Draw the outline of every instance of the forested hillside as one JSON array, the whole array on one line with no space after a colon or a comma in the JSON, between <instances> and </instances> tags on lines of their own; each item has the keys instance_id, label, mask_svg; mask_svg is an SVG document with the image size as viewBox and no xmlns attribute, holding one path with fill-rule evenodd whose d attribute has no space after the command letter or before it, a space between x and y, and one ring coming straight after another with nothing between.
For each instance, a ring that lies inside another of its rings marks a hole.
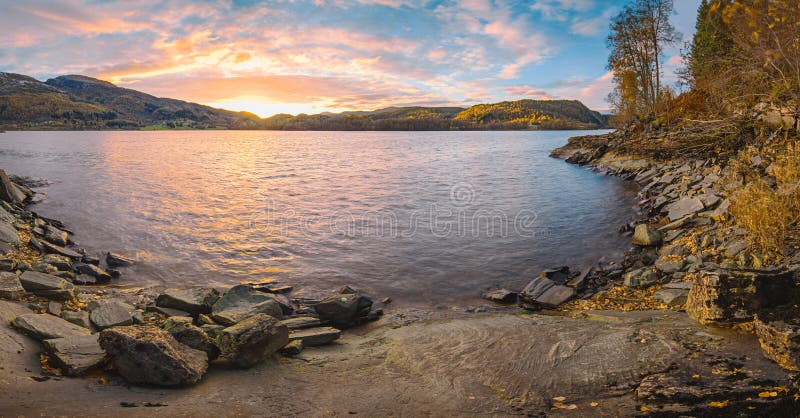
<instances>
[{"instance_id":1,"label":"forested hillside","mask_svg":"<svg viewBox=\"0 0 800 418\"><path fill-rule=\"evenodd\" d=\"M597 129L607 126L605 117L587 108L579 101L555 100L526 100L478 105L467 108L455 107L395 107L372 111L292 115L280 114L264 119L245 112L234 112L168 98L159 98L135 90L118 87L108 82L80 75L61 76L42 82L23 75L0 72L0 129L208 129L331 130L498 130L553 129Z\"/></svg>"}]
</instances>

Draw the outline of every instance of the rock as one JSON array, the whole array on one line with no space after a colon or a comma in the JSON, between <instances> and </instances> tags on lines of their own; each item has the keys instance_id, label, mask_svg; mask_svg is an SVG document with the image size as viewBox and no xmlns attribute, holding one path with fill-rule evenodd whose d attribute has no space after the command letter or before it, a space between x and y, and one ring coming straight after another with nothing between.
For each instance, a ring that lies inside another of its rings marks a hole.
<instances>
[{"instance_id":1,"label":"rock","mask_svg":"<svg viewBox=\"0 0 800 418\"><path fill-rule=\"evenodd\" d=\"M191 315L187 312L175 309L170 308L166 308L153 305L149 305L145 308L147 312L153 312L158 313L164 315L168 317L190 317Z\"/></svg>"},{"instance_id":2,"label":"rock","mask_svg":"<svg viewBox=\"0 0 800 418\"><path fill-rule=\"evenodd\" d=\"M572 298L575 294L575 290L569 286L558 285L554 282L546 277L541 276L532 280L523 290L519 296L519 305L527 309L553 308L558 306Z\"/></svg>"},{"instance_id":3,"label":"rock","mask_svg":"<svg viewBox=\"0 0 800 418\"><path fill-rule=\"evenodd\" d=\"M278 318L282 318L283 312L280 304L273 295L257 291L246 285L237 285L232 288L214 303L211 314L212 319L221 325L230 326L257 314L262 313Z\"/></svg>"},{"instance_id":4,"label":"rock","mask_svg":"<svg viewBox=\"0 0 800 418\"><path fill-rule=\"evenodd\" d=\"M219 298L219 292L212 288L184 289L172 288L174 289L167 289L156 298L156 305L162 307L176 309L188 312L194 316L211 313L212 308Z\"/></svg>"},{"instance_id":5,"label":"rock","mask_svg":"<svg viewBox=\"0 0 800 418\"><path fill-rule=\"evenodd\" d=\"M191 348L202 351L206 353L210 362L219 356L219 350L205 331L191 323L191 317L186 317L187 321L176 321L175 318L171 318L164 323L162 327L167 331L179 342Z\"/></svg>"},{"instance_id":6,"label":"rock","mask_svg":"<svg viewBox=\"0 0 800 418\"><path fill-rule=\"evenodd\" d=\"M132 265L134 262L134 260L113 252L108 252L105 257L106 259L106 264L110 267L124 267Z\"/></svg>"},{"instance_id":7,"label":"rock","mask_svg":"<svg viewBox=\"0 0 800 418\"><path fill-rule=\"evenodd\" d=\"M151 326L135 325L108 329L100 332L99 344L106 352L110 361L121 376L130 383L166 386L177 386L194 384L201 380L208 367L207 353L182 345L167 331Z\"/></svg>"},{"instance_id":8,"label":"rock","mask_svg":"<svg viewBox=\"0 0 800 418\"><path fill-rule=\"evenodd\" d=\"M279 322L283 325L287 326L287 328L291 330L307 328L318 327L324 323L318 318L311 316L299 316L285 319Z\"/></svg>"},{"instance_id":9,"label":"rock","mask_svg":"<svg viewBox=\"0 0 800 418\"><path fill-rule=\"evenodd\" d=\"M16 230L11 224L1 221L0 222L0 241L2 241L11 244L19 245L20 241L19 236Z\"/></svg>"},{"instance_id":10,"label":"rock","mask_svg":"<svg viewBox=\"0 0 800 418\"><path fill-rule=\"evenodd\" d=\"M47 313L48 313L55 316L61 316L62 310L63 305L61 303L53 301L50 301L47 306Z\"/></svg>"},{"instance_id":11,"label":"rock","mask_svg":"<svg viewBox=\"0 0 800 418\"><path fill-rule=\"evenodd\" d=\"M93 302L94 307L90 305L90 320L100 331L111 327L133 325L133 315L135 308L131 305L116 299L109 299L107 300L101 300Z\"/></svg>"},{"instance_id":12,"label":"rock","mask_svg":"<svg viewBox=\"0 0 800 418\"><path fill-rule=\"evenodd\" d=\"M740 253L748 247L747 241L742 240L737 240L729 244L725 247L724 252L725 256L732 258L736 257Z\"/></svg>"},{"instance_id":13,"label":"rock","mask_svg":"<svg viewBox=\"0 0 800 418\"><path fill-rule=\"evenodd\" d=\"M16 221L16 218L4 208L0 205L0 221L2 221L10 224Z\"/></svg>"},{"instance_id":14,"label":"rock","mask_svg":"<svg viewBox=\"0 0 800 418\"><path fill-rule=\"evenodd\" d=\"M685 281L681 280L681 281L666 283L663 288L672 289L679 289L686 290L686 291L690 290L692 286L692 282L688 281Z\"/></svg>"},{"instance_id":15,"label":"rock","mask_svg":"<svg viewBox=\"0 0 800 418\"><path fill-rule=\"evenodd\" d=\"M629 287L649 287L659 282L660 278L659 274L651 267L645 267L625 273L623 277L623 285Z\"/></svg>"},{"instance_id":16,"label":"rock","mask_svg":"<svg viewBox=\"0 0 800 418\"><path fill-rule=\"evenodd\" d=\"M66 321L58 317L47 314L24 314L15 318L12 322L12 326L21 332L39 341L50 339L87 335L91 334L89 330Z\"/></svg>"},{"instance_id":17,"label":"rock","mask_svg":"<svg viewBox=\"0 0 800 418\"><path fill-rule=\"evenodd\" d=\"M55 254L46 254L42 259L43 262L54 266L59 270L66 271L71 271L73 266L72 262L70 258Z\"/></svg>"},{"instance_id":18,"label":"rock","mask_svg":"<svg viewBox=\"0 0 800 418\"><path fill-rule=\"evenodd\" d=\"M72 279L72 283L78 285L94 285L98 283L98 279L94 277L89 275L83 274L79 274Z\"/></svg>"},{"instance_id":19,"label":"rock","mask_svg":"<svg viewBox=\"0 0 800 418\"><path fill-rule=\"evenodd\" d=\"M18 299L25 295L25 291L18 277L15 273L7 272L0 272L0 298L9 299Z\"/></svg>"},{"instance_id":20,"label":"rock","mask_svg":"<svg viewBox=\"0 0 800 418\"><path fill-rule=\"evenodd\" d=\"M719 271L701 271L695 278L686 302L686 311L689 317L703 324L714 324L721 325L749 321L753 319L757 310L793 303L798 296L793 272L789 271L772 272L762 271L737 271L721 270Z\"/></svg>"},{"instance_id":21,"label":"rock","mask_svg":"<svg viewBox=\"0 0 800 418\"><path fill-rule=\"evenodd\" d=\"M646 224L640 224L636 226L632 240L633 245L644 246L659 246L662 242L662 236L659 231Z\"/></svg>"},{"instance_id":22,"label":"rock","mask_svg":"<svg viewBox=\"0 0 800 418\"><path fill-rule=\"evenodd\" d=\"M60 246L66 246L68 242L68 233L50 225L45 225L44 230L43 236L45 240L53 244Z\"/></svg>"},{"instance_id":23,"label":"rock","mask_svg":"<svg viewBox=\"0 0 800 418\"><path fill-rule=\"evenodd\" d=\"M548 269L541 272L540 276L548 279L552 281L558 285L562 285L566 283L569 279L571 275L570 270L568 266L563 266L563 267Z\"/></svg>"},{"instance_id":24,"label":"rock","mask_svg":"<svg viewBox=\"0 0 800 418\"><path fill-rule=\"evenodd\" d=\"M686 302L689 291L682 289L663 289L655 292L654 295L654 299L661 302L673 307L683 306Z\"/></svg>"},{"instance_id":25,"label":"rock","mask_svg":"<svg viewBox=\"0 0 800 418\"><path fill-rule=\"evenodd\" d=\"M100 261L100 258L86 254L85 253L81 259L81 262L88 264L97 265L99 265Z\"/></svg>"},{"instance_id":26,"label":"rock","mask_svg":"<svg viewBox=\"0 0 800 418\"><path fill-rule=\"evenodd\" d=\"M43 240L38 242L45 252L58 254L76 260L82 259L83 255L79 253L68 248L56 245Z\"/></svg>"},{"instance_id":27,"label":"rock","mask_svg":"<svg viewBox=\"0 0 800 418\"><path fill-rule=\"evenodd\" d=\"M484 292L481 296L483 298L491 301L497 303L505 304L516 303L518 294L514 292L507 289L497 289L492 291Z\"/></svg>"},{"instance_id":28,"label":"rock","mask_svg":"<svg viewBox=\"0 0 800 418\"><path fill-rule=\"evenodd\" d=\"M52 365L57 367L68 376L78 376L84 374L86 371L100 367L104 363L105 357L105 351L101 348L96 335L91 335L87 336L77 336L45 340L42 343Z\"/></svg>"},{"instance_id":29,"label":"rock","mask_svg":"<svg viewBox=\"0 0 800 418\"><path fill-rule=\"evenodd\" d=\"M335 328L329 327L322 327L318 328L310 328L296 331L289 335L289 341L301 340L304 347L309 347L325 345L329 344L335 340L340 338L341 334L341 331Z\"/></svg>"},{"instance_id":30,"label":"rock","mask_svg":"<svg viewBox=\"0 0 800 418\"><path fill-rule=\"evenodd\" d=\"M74 297L74 286L70 283L63 279L52 275L31 271L25 271L19 278L20 282L24 289L39 296L59 300L68 300Z\"/></svg>"},{"instance_id":31,"label":"rock","mask_svg":"<svg viewBox=\"0 0 800 418\"><path fill-rule=\"evenodd\" d=\"M297 355L301 353L303 349L303 344L301 339L291 341L279 351L283 354L289 357Z\"/></svg>"},{"instance_id":32,"label":"rock","mask_svg":"<svg viewBox=\"0 0 800 418\"><path fill-rule=\"evenodd\" d=\"M21 204L26 200L26 196L9 178L4 170L0 169L0 200L2 200L14 204Z\"/></svg>"},{"instance_id":33,"label":"rock","mask_svg":"<svg viewBox=\"0 0 800 418\"><path fill-rule=\"evenodd\" d=\"M783 320L769 321L756 315L755 326L756 334L765 357L775 362L780 366L785 369L796 372L800 371L800 327L795 320L790 323Z\"/></svg>"},{"instance_id":34,"label":"rock","mask_svg":"<svg viewBox=\"0 0 800 418\"><path fill-rule=\"evenodd\" d=\"M358 323L360 319L367 316L372 305L372 301L368 298L358 293L343 293L325 298L313 307L316 312L322 320L330 321L332 325L338 328L348 328Z\"/></svg>"},{"instance_id":35,"label":"rock","mask_svg":"<svg viewBox=\"0 0 800 418\"><path fill-rule=\"evenodd\" d=\"M33 314L33 311L29 308L20 303L0 300L0 325L11 325L14 319L22 315L29 314Z\"/></svg>"},{"instance_id":36,"label":"rock","mask_svg":"<svg viewBox=\"0 0 800 418\"><path fill-rule=\"evenodd\" d=\"M88 312L84 311L62 311L61 314L62 319L74 324L80 326L84 328L91 329L91 322L90 317Z\"/></svg>"},{"instance_id":37,"label":"rock","mask_svg":"<svg viewBox=\"0 0 800 418\"><path fill-rule=\"evenodd\" d=\"M726 216L730 207L730 202L728 199L724 199L713 211L710 211L708 215L713 219L720 220Z\"/></svg>"},{"instance_id":38,"label":"rock","mask_svg":"<svg viewBox=\"0 0 800 418\"><path fill-rule=\"evenodd\" d=\"M704 208L702 201L696 197L684 197L679 200L668 207L668 216L670 221L675 221L689 215L692 215L703 210Z\"/></svg>"},{"instance_id":39,"label":"rock","mask_svg":"<svg viewBox=\"0 0 800 418\"><path fill-rule=\"evenodd\" d=\"M98 266L92 264L78 263L74 265L74 270L79 273L91 276L95 278L101 282L109 282L112 278L111 274L110 274Z\"/></svg>"},{"instance_id":40,"label":"rock","mask_svg":"<svg viewBox=\"0 0 800 418\"><path fill-rule=\"evenodd\" d=\"M205 324L199 327L210 337L212 341L216 341L220 333L225 327L220 325L210 324Z\"/></svg>"},{"instance_id":41,"label":"rock","mask_svg":"<svg viewBox=\"0 0 800 418\"><path fill-rule=\"evenodd\" d=\"M288 330L286 326L279 323L277 319L262 313L258 313L242 321L237 324L224 329L220 332L216 340L217 344L223 356L239 367L248 368L259 363L287 344L289 340Z\"/></svg>"},{"instance_id":42,"label":"rock","mask_svg":"<svg viewBox=\"0 0 800 418\"><path fill-rule=\"evenodd\" d=\"M675 257L665 256L667 257L662 257L655 261L655 267L663 273L670 275L674 273L678 272L682 270L686 264L685 260L679 257Z\"/></svg>"}]
</instances>

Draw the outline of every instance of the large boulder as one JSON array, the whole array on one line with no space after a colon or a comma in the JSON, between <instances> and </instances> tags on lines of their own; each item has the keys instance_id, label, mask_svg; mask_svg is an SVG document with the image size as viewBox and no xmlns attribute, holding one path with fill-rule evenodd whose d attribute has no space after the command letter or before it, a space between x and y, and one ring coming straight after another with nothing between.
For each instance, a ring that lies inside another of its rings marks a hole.
<instances>
[{"instance_id":1,"label":"large boulder","mask_svg":"<svg viewBox=\"0 0 800 418\"><path fill-rule=\"evenodd\" d=\"M685 307L688 316L703 324L713 324L722 325L753 320L757 311L791 303L799 296L793 272L716 270L714 271L701 271L695 278L688 295Z\"/></svg>"},{"instance_id":2,"label":"large boulder","mask_svg":"<svg viewBox=\"0 0 800 418\"><path fill-rule=\"evenodd\" d=\"M325 298L313 307L316 312L322 320L330 322L334 327L341 328L347 328L357 324L366 318L369 313L373 303L369 298L358 293L342 293Z\"/></svg>"},{"instance_id":3,"label":"large boulder","mask_svg":"<svg viewBox=\"0 0 800 418\"><path fill-rule=\"evenodd\" d=\"M214 321L225 326L231 326L255 315L261 313L269 315L277 318L282 318L283 312L280 304L273 295L257 291L246 285L237 285L232 288L214 303L211 313L211 316Z\"/></svg>"},{"instance_id":4,"label":"large boulder","mask_svg":"<svg viewBox=\"0 0 800 418\"><path fill-rule=\"evenodd\" d=\"M47 314L24 314L15 318L12 322L13 327L23 333L39 341L50 339L89 335L92 333L87 329L71 323L61 318Z\"/></svg>"},{"instance_id":5,"label":"large boulder","mask_svg":"<svg viewBox=\"0 0 800 418\"><path fill-rule=\"evenodd\" d=\"M660 246L663 238L661 232L646 224L638 224L635 228L632 240L633 245L642 246Z\"/></svg>"},{"instance_id":6,"label":"large boulder","mask_svg":"<svg viewBox=\"0 0 800 418\"><path fill-rule=\"evenodd\" d=\"M18 299L25 295L25 290L21 284L17 274L10 272L0 272L0 298L11 299Z\"/></svg>"},{"instance_id":7,"label":"large boulder","mask_svg":"<svg viewBox=\"0 0 800 418\"><path fill-rule=\"evenodd\" d=\"M100 346L106 351L108 358L120 375L130 383L164 386L178 386L194 384L201 380L208 367L208 361L206 353L189 347L178 342L169 332L156 327L135 325L133 326L117 327L101 331L99 340Z\"/></svg>"},{"instance_id":8,"label":"large boulder","mask_svg":"<svg viewBox=\"0 0 800 418\"><path fill-rule=\"evenodd\" d=\"M120 300L114 299L93 301L90 307L90 320L100 331L111 327L131 325L134 323L134 314L136 310L133 306Z\"/></svg>"},{"instance_id":9,"label":"large boulder","mask_svg":"<svg viewBox=\"0 0 800 418\"><path fill-rule=\"evenodd\" d=\"M48 274L31 271L25 271L19 278L21 284L25 290L33 293L39 296L57 300L70 300L74 295L74 286L62 278Z\"/></svg>"},{"instance_id":10,"label":"large boulder","mask_svg":"<svg viewBox=\"0 0 800 418\"><path fill-rule=\"evenodd\" d=\"M212 288L180 289L172 288L166 290L157 297L156 302L156 306L181 310L196 316L200 314L207 314L211 312L214 305L218 300L220 296L218 291Z\"/></svg>"},{"instance_id":11,"label":"large boulder","mask_svg":"<svg viewBox=\"0 0 800 418\"><path fill-rule=\"evenodd\" d=\"M213 360L219 356L219 350L205 331L191 323L191 317L174 317L169 319L162 324L162 328L169 332L177 341L191 348L205 352L207 354L209 361Z\"/></svg>"},{"instance_id":12,"label":"large boulder","mask_svg":"<svg viewBox=\"0 0 800 418\"><path fill-rule=\"evenodd\" d=\"M519 296L519 303L522 308L529 309L554 308L564 303L576 295L575 289L567 286L557 284L553 281L543 276L539 276L531 281L523 290Z\"/></svg>"},{"instance_id":13,"label":"large boulder","mask_svg":"<svg viewBox=\"0 0 800 418\"><path fill-rule=\"evenodd\" d=\"M23 203L26 199L26 195L11 181L4 170L0 169L0 200L2 200L10 203L19 204Z\"/></svg>"},{"instance_id":14,"label":"large boulder","mask_svg":"<svg viewBox=\"0 0 800 418\"><path fill-rule=\"evenodd\" d=\"M97 335L90 335L86 336L77 336L45 340L43 341L43 345L52 365L58 367L68 376L77 376L82 374L91 369L99 367L104 363L105 353L99 344Z\"/></svg>"},{"instance_id":15,"label":"large boulder","mask_svg":"<svg viewBox=\"0 0 800 418\"><path fill-rule=\"evenodd\" d=\"M222 355L236 365L243 368L249 368L259 363L287 344L289 340L288 329L275 318L261 312L219 332L216 341Z\"/></svg>"}]
</instances>

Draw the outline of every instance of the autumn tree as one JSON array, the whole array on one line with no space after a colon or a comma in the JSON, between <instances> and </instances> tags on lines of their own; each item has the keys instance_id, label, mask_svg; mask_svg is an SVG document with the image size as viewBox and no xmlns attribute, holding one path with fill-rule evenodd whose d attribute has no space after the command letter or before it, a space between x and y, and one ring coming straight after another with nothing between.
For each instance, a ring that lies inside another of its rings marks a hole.
<instances>
[{"instance_id":1,"label":"autumn tree","mask_svg":"<svg viewBox=\"0 0 800 418\"><path fill-rule=\"evenodd\" d=\"M725 6L715 10L729 28L734 50L729 62L731 68L739 78L738 82L730 84L731 94L730 100L737 104L752 105L760 103L767 103L782 109L789 110L796 119L800 113L800 3L787 1L763 0L742 0L730 2L718 2Z\"/></svg>"},{"instance_id":2,"label":"autumn tree","mask_svg":"<svg viewBox=\"0 0 800 418\"><path fill-rule=\"evenodd\" d=\"M615 107L619 119L626 122L638 116L645 116L657 114L665 91L662 85L662 74L663 52L666 47L679 41L680 35L668 20L674 11L673 0L635 0L612 19L607 43L611 51L608 68L614 72L615 89L609 97L610 103Z\"/></svg>"}]
</instances>

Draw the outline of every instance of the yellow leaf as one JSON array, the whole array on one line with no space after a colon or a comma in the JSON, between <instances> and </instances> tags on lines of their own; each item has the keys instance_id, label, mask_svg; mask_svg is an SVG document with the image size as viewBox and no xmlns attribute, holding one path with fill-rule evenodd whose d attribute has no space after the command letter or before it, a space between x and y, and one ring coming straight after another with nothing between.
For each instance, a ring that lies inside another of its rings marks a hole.
<instances>
[{"instance_id":1,"label":"yellow leaf","mask_svg":"<svg viewBox=\"0 0 800 418\"><path fill-rule=\"evenodd\" d=\"M641 412L647 412L651 410L649 408L645 406L641 406L640 409Z\"/></svg>"},{"instance_id":2,"label":"yellow leaf","mask_svg":"<svg viewBox=\"0 0 800 418\"><path fill-rule=\"evenodd\" d=\"M693 374L692 377L694 379L699 379L700 377L700 375L698 374Z\"/></svg>"},{"instance_id":3,"label":"yellow leaf","mask_svg":"<svg viewBox=\"0 0 800 418\"><path fill-rule=\"evenodd\" d=\"M723 401L712 401L709 403L709 407L716 408L723 408L728 406L729 401L727 400Z\"/></svg>"},{"instance_id":4,"label":"yellow leaf","mask_svg":"<svg viewBox=\"0 0 800 418\"><path fill-rule=\"evenodd\" d=\"M567 410L574 410L578 409L578 406L575 404L571 404L566 407Z\"/></svg>"},{"instance_id":5,"label":"yellow leaf","mask_svg":"<svg viewBox=\"0 0 800 418\"><path fill-rule=\"evenodd\" d=\"M553 398L553 400L557 402L562 402L566 400L566 397L562 396L558 396Z\"/></svg>"},{"instance_id":6,"label":"yellow leaf","mask_svg":"<svg viewBox=\"0 0 800 418\"><path fill-rule=\"evenodd\" d=\"M591 402L590 405L591 407L595 407L599 406L599 403L597 402ZM800 397L800 395L795 395L796 397Z\"/></svg>"}]
</instances>

